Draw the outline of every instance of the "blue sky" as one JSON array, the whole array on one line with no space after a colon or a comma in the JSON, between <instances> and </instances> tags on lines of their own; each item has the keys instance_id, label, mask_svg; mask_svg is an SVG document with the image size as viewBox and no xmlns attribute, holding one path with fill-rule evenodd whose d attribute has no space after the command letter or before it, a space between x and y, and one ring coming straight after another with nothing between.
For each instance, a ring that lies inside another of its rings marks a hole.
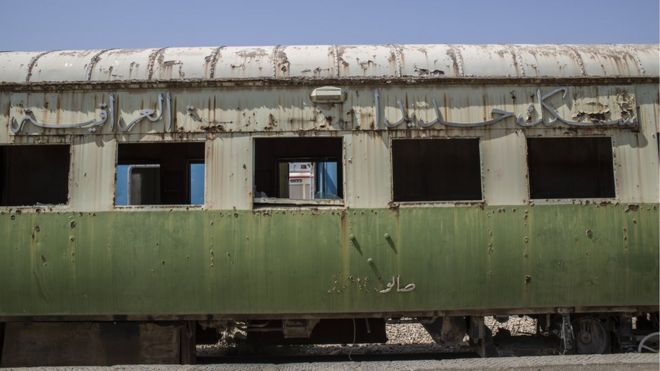
<instances>
[{"instance_id":1,"label":"blue sky","mask_svg":"<svg viewBox=\"0 0 660 371\"><path fill-rule=\"evenodd\" d=\"M158 1L123 0L102 1L86 0L0 0L4 12L0 37L0 50L34 50L184 46L308 44L425 43L657 43L659 39L659 0L455 0L447 1L415 0L400 1L388 0L366 1L327 0L261 1L162 0Z\"/></svg>"}]
</instances>

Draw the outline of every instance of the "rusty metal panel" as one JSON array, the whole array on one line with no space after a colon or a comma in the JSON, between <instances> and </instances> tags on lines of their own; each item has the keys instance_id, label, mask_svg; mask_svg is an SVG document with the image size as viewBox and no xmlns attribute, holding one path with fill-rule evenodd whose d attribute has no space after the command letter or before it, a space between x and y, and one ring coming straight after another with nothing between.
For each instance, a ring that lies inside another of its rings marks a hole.
<instances>
[{"instance_id":1,"label":"rusty metal panel","mask_svg":"<svg viewBox=\"0 0 660 371\"><path fill-rule=\"evenodd\" d=\"M177 130L183 131L212 132L253 132L258 131L273 132L315 130L339 130L347 128L349 118L344 115L344 105L322 105L311 102L309 95L313 89L290 89L276 88L252 89L239 88L230 90L206 90L193 94L189 92L174 95Z\"/></svg>"},{"instance_id":2,"label":"rusty metal panel","mask_svg":"<svg viewBox=\"0 0 660 371\"><path fill-rule=\"evenodd\" d=\"M74 136L72 142L69 193L69 205L72 210L81 211L104 211L113 209L115 181L115 167L117 155L117 144L113 137L87 136Z\"/></svg>"},{"instance_id":3,"label":"rusty metal panel","mask_svg":"<svg viewBox=\"0 0 660 371\"><path fill-rule=\"evenodd\" d=\"M169 91L165 90L138 90L136 91L123 91L116 94L116 100L118 103L116 119L116 131L123 133L154 133L173 132L175 129L173 119L173 103ZM113 131L109 124L103 129L107 132Z\"/></svg>"},{"instance_id":4,"label":"rusty metal panel","mask_svg":"<svg viewBox=\"0 0 660 371\"><path fill-rule=\"evenodd\" d=\"M40 53L0 52L0 83L110 81L185 81L197 79L273 79L308 78L316 79L359 78L377 79L405 77L422 78L520 78L659 77L658 45L361 45L312 46L214 47L143 49L118 49L44 52Z\"/></svg>"},{"instance_id":5,"label":"rusty metal panel","mask_svg":"<svg viewBox=\"0 0 660 371\"><path fill-rule=\"evenodd\" d=\"M152 79L157 80L198 79L210 78L213 70L214 54L218 48L212 47L197 47L193 48L166 48L158 55L154 63Z\"/></svg>"},{"instance_id":6,"label":"rusty metal panel","mask_svg":"<svg viewBox=\"0 0 660 371\"><path fill-rule=\"evenodd\" d=\"M434 78L441 77L463 77L463 66L460 57L451 45L437 44L430 44L428 45L403 45L399 46L402 57L401 60L401 72L403 76L424 77L430 77Z\"/></svg>"},{"instance_id":7,"label":"rusty metal panel","mask_svg":"<svg viewBox=\"0 0 660 371\"><path fill-rule=\"evenodd\" d=\"M278 76L286 76L304 78L315 78L319 79L328 78L334 78L338 77L337 69L338 63L335 47L330 45L316 45L314 46L289 46L283 47L278 50L279 55L278 60L279 66Z\"/></svg>"},{"instance_id":8,"label":"rusty metal panel","mask_svg":"<svg viewBox=\"0 0 660 371\"><path fill-rule=\"evenodd\" d=\"M242 78L275 78L275 63L274 54L276 48L271 46L258 47L254 47L226 47L221 50L218 55L215 70L214 78L219 79Z\"/></svg>"},{"instance_id":9,"label":"rusty metal panel","mask_svg":"<svg viewBox=\"0 0 660 371\"><path fill-rule=\"evenodd\" d=\"M253 185L253 144L251 135L232 134L232 136L215 138L206 142L206 158L205 175L206 179L205 200L205 208L209 209L240 210L247 210L252 209Z\"/></svg>"},{"instance_id":10,"label":"rusty metal panel","mask_svg":"<svg viewBox=\"0 0 660 371\"><path fill-rule=\"evenodd\" d=\"M653 67L653 65L644 66L641 59L627 48L619 46L602 46L594 47L587 46L580 48L575 48L578 57L584 67L585 74L591 76L644 76L648 72L649 75L658 75L657 65L658 52L656 48L655 63L656 69L646 70Z\"/></svg>"},{"instance_id":11,"label":"rusty metal panel","mask_svg":"<svg viewBox=\"0 0 660 371\"><path fill-rule=\"evenodd\" d=\"M0 52L0 83L6 83L10 82L17 83L21 83L26 82L29 78L29 72L33 64L44 52Z\"/></svg>"},{"instance_id":12,"label":"rusty metal panel","mask_svg":"<svg viewBox=\"0 0 660 371\"><path fill-rule=\"evenodd\" d=\"M389 209L297 209L256 211L162 210L85 213L0 213L0 298L0 316L67 315L216 315L224 317L274 316L404 312L555 308L656 306L658 302L658 204L591 204L496 207L405 207ZM402 284L388 287L397 276Z\"/></svg>"},{"instance_id":13,"label":"rusty metal panel","mask_svg":"<svg viewBox=\"0 0 660 371\"><path fill-rule=\"evenodd\" d=\"M584 68L584 63L574 47L562 45L543 45L543 47L532 45L512 45L508 47L509 49L509 54L513 55L513 61L518 72L518 77L536 77L559 76L585 76L586 72Z\"/></svg>"},{"instance_id":14,"label":"rusty metal panel","mask_svg":"<svg viewBox=\"0 0 660 371\"><path fill-rule=\"evenodd\" d=\"M4 144L10 141L9 129L10 115L10 110L11 104L10 99L10 95L0 91L0 143Z\"/></svg>"},{"instance_id":15,"label":"rusty metal panel","mask_svg":"<svg viewBox=\"0 0 660 371\"><path fill-rule=\"evenodd\" d=\"M74 81L84 81L88 80L93 66L94 57L104 50L66 50L64 51L57 51L46 53L40 56L34 61L30 67L26 81L33 82Z\"/></svg>"},{"instance_id":16,"label":"rusty metal panel","mask_svg":"<svg viewBox=\"0 0 660 371\"><path fill-rule=\"evenodd\" d=\"M515 56L510 47L503 45L452 45L450 51L458 63L462 65L462 76L469 77L488 77L492 76L509 77L516 77L520 74L517 68Z\"/></svg>"},{"instance_id":17,"label":"rusty metal panel","mask_svg":"<svg viewBox=\"0 0 660 371\"><path fill-rule=\"evenodd\" d=\"M89 77L89 81L114 81L125 80L129 81L150 80L153 74L153 69L155 61L161 49L116 49L107 51L101 55L99 60L94 64Z\"/></svg>"},{"instance_id":18,"label":"rusty metal panel","mask_svg":"<svg viewBox=\"0 0 660 371\"><path fill-rule=\"evenodd\" d=\"M526 138L523 131L517 130L512 132L494 131L488 131L482 135L480 144L482 167L482 186L485 203L489 205L515 205L526 204L529 200L526 149Z\"/></svg>"},{"instance_id":19,"label":"rusty metal panel","mask_svg":"<svg viewBox=\"0 0 660 371\"><path fill-rule=\"evenodd\" d=\"M345 190L346 205L350 208L361 208L386 207L391 200L392 185L391 168L391 156L389 147L389 134L380 132L368 132L364 133L356 133L344 136Z\"/></svg>"},{"instance_id":20,"label":"rusty metal panel","mask_svg":"<svg viewBox=\"0 0 660 371\"><path fill-rule=\"evenodd\" d=\"M383 77L388 76L393 77L397 77L401 76L400 63L401 58L399 50L392 46L368 45L362 46L337 46L337 55L340 77Z\"/></svg>"},{"instance_id":21,"label":"rusty metal panel","mask_svg":"<svg viewBox=\"0 0 660 371\"><path fill-rule=\"evenodd\" d=\"M109 111L110 93L94 91L93 92L63 91L62 92L40 93L13 93L10 97L9 121L10 127L7 128L10 135L38 135L84 134L110 132L112 115ZM103 126L95 126L91 128L80 128L58 129L58 126L74 125L92 121L102 122ZM45 125L50 128L44 128L36 125Z\"/></svg>"},{"instance_id":22,"label":"rusty metal panel","mask_svg":"<svg viewBox=\"0 0 660 371\"><path fill-rule=\"evenodd\" d=\"M658 120L657 86L651 85L637 86L636 93L637 102L639 106L640 122L642 123L640 132L617 132L613 136L615 171L618 199L622 202L630 202L634 203L643 202L658 202L660 198L660 188L659 183L660 179L658 157L659 151L656 127Z\"/></svg>"}]
</instances>

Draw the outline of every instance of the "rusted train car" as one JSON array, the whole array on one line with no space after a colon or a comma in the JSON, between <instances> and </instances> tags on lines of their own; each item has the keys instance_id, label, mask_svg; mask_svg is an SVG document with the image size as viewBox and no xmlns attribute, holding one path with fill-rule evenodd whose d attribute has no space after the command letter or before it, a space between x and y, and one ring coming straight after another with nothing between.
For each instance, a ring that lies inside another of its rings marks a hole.
<instances>
[{"instance_id":1,"label":"rusted train car","mask_svg":"<svg viewBox=\"0 0 660 371\"><path fill-rule=\"evenodd\" d=\"M521 314L534 315L542 331L557 334L567 351L602 352L634 346L635 330L658 326L658 217L659 45L369 45L179 48L34 52L0 52L0 335L3 365L25 365L37 353L41 363L193 362L195 344L239 322L253 343L385 341L384 319L406 317L421 320L438 341L459 342L466 336L483 351L489 340L483 316ZM292 190L304 177L306 191ZM70 349L77 349L75 359L66 358Z\"/></svg>"}]
</instances>

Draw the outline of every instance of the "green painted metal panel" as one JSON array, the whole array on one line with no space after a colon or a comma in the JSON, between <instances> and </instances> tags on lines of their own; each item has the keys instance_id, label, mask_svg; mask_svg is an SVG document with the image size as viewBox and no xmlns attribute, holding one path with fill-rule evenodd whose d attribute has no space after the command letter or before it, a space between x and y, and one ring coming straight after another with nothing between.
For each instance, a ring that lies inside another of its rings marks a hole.
<instances>
[{"instance_id":1,"label":"green painted metal panel","mask_svg":"<svg viewBox=\"0 0 660 371\"><path fill-rule=\"evenodd\" d=\"M495 207L431 207L388 209L229 211L142 210L95 213L7 213L0 215L0 316L51 315L299 314L521 308L658 305L659 284L658 205L604 205L590 204ZM389 292L381 293L396 278L400 281Z\"/></svg>"}]
</instances>

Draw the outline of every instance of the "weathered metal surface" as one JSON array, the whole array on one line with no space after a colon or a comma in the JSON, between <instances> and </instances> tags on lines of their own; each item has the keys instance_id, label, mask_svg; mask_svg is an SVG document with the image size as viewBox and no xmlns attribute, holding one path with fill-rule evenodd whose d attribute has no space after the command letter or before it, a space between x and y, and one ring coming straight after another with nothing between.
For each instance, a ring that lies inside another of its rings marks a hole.
<instances>
[{"instance_id":1,"label":"weathered metal surface","mask_svg":"<svg viewBox=\"0 0 660 371\"><path fill-rule=\"evenodd\" d=\"M380 312L566 307L571 308L656 306L658 302L658 204L606 205L537 205L533 206L323 210L213 211L169 211L73 213L3 213L0 217L0 281L0 316L52 315L125 315L226 314L255 315ZM385 292L394 277L395 285Z\"/></svg>"},{"instance_id":2,"label":"weathered metal surface","mask_svg":"<svg viewBox=\"0 0 660 371\"><path fill-rule=\"evenodd\" d=\"M401 77L428 78L513 78L546 77L562 78L603 77L658 77L658 45L438 45L349 45L175 48L118 50L57 51L45 53L5 52L0 54L0 82L8 83L27 82L136 81L181 81L199 79L278 79L301 78L309 79L352 78L380 79Z\"/></svg>"},{"instance_id":3,"label":"weathered metal surface","mask_svg":"<svg viewBox=\"0 0 660 371\"><path fill-rule=\"evenodd\" d=\"M117 142L111 138L106 139L88 136L76 136L72 138L69 190L69 204L72 209L83 211L111 210L114 206L115 171L117 152Z\"/></svg>"},{"instance_id":4,"label":"weathered metal surface","mask_svg":"<svg viewBox=\"0 0 660 371\"><path fill-rule=\"evenodd\" d=\"M71 91L42 93L24 92L10 93L9 121L11 134L19 135L79 133L110 134L120 132L158 133L167 132L262 132L360 130L411 130L432 129L445 130L460 129L544 129L577 127L581 129L639 129L636 94L642 88L631 85L577 86L562 87L540 86L535 88L491 86L469 87L416 87L398 85L382 88L346 87L346 101L334 104L314 103L310 96L313 89L264 88L259 90L243 88L225 89L181 90L86 91Z\"/></svg>"},{"instance_id":5,"label":"weathered metal surface","mask_svg":"<svg viewBox=\"0 0 660 371\"><path fill-rule=\"evenodd\" d=\"M247 210L252 209L253 197L253 147L252 138L248 135L233 135L229 137L218 138L206 143L206 157L208 161L205 167L206 186L205 191L205 207L210 209L237 210Z\"/></svg>"}]
</instances>

